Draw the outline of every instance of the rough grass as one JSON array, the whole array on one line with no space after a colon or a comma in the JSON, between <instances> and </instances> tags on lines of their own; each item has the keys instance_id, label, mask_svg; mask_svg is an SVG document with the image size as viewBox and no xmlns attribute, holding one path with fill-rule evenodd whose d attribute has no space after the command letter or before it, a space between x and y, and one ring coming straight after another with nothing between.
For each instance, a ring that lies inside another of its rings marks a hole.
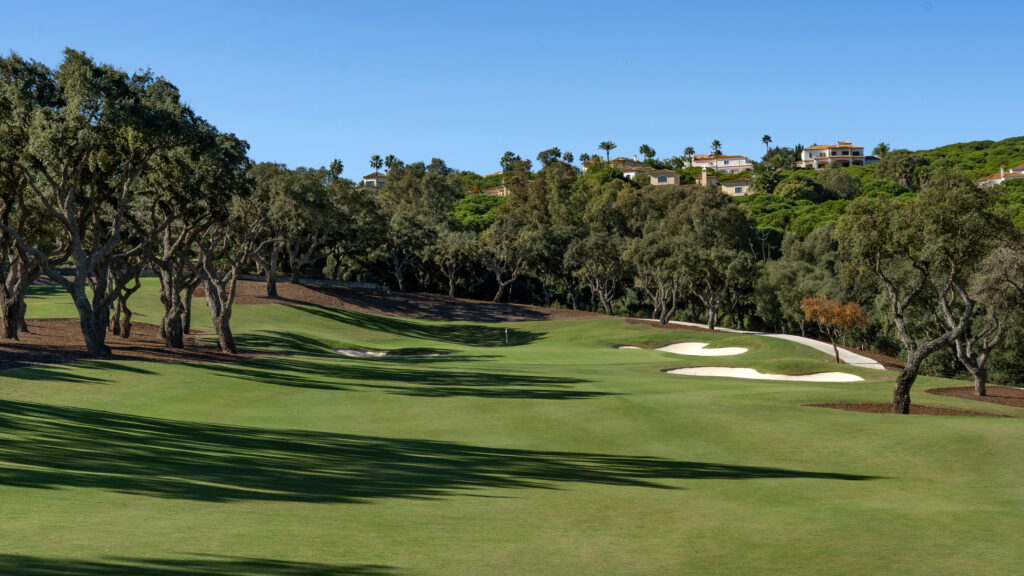
<instances>
[{"instance_id":1,"label":"rough grass","mask_svg":"<svg viewBox=\"0 0 1024 576\"><path fill-rule=\"evenodd\" d=\"M748 366L764 371L797 373L836 370L827 355L787 341L739 335L660 330L610 319L494 325L448 324L363 315L310 306L239 306L234 321L241 345L273 349L277 355L224 366L105 362L14 370L0 374L0 573L37 575L178 574L372 575L539 574L1009 574L1019 570L1024 499L1018 487L1024 468L1024 419L892 416L800 407L805 403L887 401L895 374L840 366L866 379L856 383L767 382L663 375L662 369L701 365ZM688 357L648 350L612 350L616 343L652 348L686 339L751 349L744 355L714 358ZM953 383L925 377L915 387L914 402L1021 416L1019 409L922 394L922 388ZM443 352L442 357L358 360L337 356L330 347ZM66 297L53 290L30 301L33 315L71 316ZM134 305L156 322L160 308L150 282ZM210 325L198 304L196 326Z\"/></svg>"}]
</instances>

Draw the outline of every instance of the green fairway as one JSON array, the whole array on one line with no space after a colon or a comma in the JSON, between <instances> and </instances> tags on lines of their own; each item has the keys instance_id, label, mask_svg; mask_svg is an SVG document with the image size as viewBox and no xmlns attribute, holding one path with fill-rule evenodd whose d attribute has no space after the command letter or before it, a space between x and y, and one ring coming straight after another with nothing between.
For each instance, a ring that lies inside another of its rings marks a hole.
<instances>
[{"instance_id":1,"label":"green fairway","mask_svg":"<svg viewBox=\"0 0 1024 576\"><path fill-rule=\"evenodd\" d=\"M274 350L273 356L215 365L107 361L0 371L0 574L58 575L145 574L409 575L566 574L1015 574L1022 570L1024 517L1024 419L863 414L800 406L807 403L889 401L895 374L832 364L827 354L787 341L753 336L660 329L610 319L498 324L441 323L359 314L330 308L281 304L236 307L232 323L241 347ZM843 370L865 378L855 383L784 382L678 376L660 371L687 366L733 366L794 374ZM652 348L681 340L750 348L744 355L690 358L651 350L613 350L618 343ZM921 377L912 392L915 403L1021 416L1024 410L925 394L924 389L954 382ZM40 290L28 301L30 317L73 317L70 299L59 290ZM157 323L161 313L153 280L132 301L142 320ZM336 355L332 346L430 355L403 359L353 359ZM197 298L194 326L209 329L209 314Z\"/></svg>"}]
</instances>

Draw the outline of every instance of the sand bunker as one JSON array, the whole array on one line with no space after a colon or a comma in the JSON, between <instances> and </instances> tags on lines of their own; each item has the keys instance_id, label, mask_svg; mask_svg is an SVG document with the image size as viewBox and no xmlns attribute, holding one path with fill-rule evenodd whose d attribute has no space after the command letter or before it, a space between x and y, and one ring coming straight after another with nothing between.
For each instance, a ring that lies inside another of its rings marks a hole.
<instances>
[{"instance_id":1,"label":"sand bunker","mask_svg":"<svg viewBox=\"0 0 1024 576\"><path fill-rule=\"evenodd\" d=\"M709 343L695 342L684 342L680 343L672 344L656 349L660 351L683 355L700 356L728 356L741 354L747 352L748 348L738 347L705 348Z\"/></svg>"},{"instance_id":2,"label":"sand bunker","mask_svg":"<svg viewBox=\"0 0 1024 576\"><path fill-rule=\"evenodd\" d=\"M628 345L616 345L612 347L615 349L640 349L640 347Z\"/></svg>"},{"instance_id":3,"label":"sand bunker","mask_svg":"<svg viewBox=\"0 0 1024 576\"><path fill-rule=\"evenodd\" d=\"M665 371L668 373L695 376L708 376L766 380L804 381L809 382L847 382L864 381L861 377L851 374L839 372L827 372L802 375L768 374L761 373L754 369L748 368L718 367L694 367L692 368L683 368Z\"/></svg>"},{"instance_id":4,"label":"sand bunker","mask_svg":"<svg viewBox=\"0 0 1024 576\"><path fill-rule=\"evenodd\" d=\"M371 358L390 358L394 359L405 358L416 358L435 357L440 354L397 354L384 351L376 351L356 349L338 348L331 349L340 355L352 358L366 359Z\"/></svg>"}]
</instances>

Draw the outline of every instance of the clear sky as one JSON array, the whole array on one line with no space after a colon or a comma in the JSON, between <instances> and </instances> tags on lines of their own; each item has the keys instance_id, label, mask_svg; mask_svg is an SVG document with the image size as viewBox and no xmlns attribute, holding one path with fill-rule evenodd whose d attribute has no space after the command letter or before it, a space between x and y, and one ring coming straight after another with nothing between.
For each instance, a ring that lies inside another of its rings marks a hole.
<instances>
[{"instance_id":1,"label":"clear sky","mask_svg":"<svg viewBox=\"0 0 1024 576\"><path fill-rule=\"evenodd\" d=\"M616 154L633 155L641 144L651 144L661 157L681 154L686 145L706 153L713 138L722 141L724 153L760 157L763 133L785 146L847 140L870 147L882 141L914 150L956 142L1024 135L1020 104L1024 103L1024 1L932 0L625 2L582 1L548 2L340 1L12 2L0 2L0 48L56 66L66 45L127 71L148 67L176 84L196 111L222 129L249 140L253 159L316 167L341 157L350 179L369 173L368 156L394 154L408 162L440 157L453 167L486 173L498 170L498 159L508 149L529 159L545 148L595 153L602 140L617 142Z\"/></svg>"}]
</instances>

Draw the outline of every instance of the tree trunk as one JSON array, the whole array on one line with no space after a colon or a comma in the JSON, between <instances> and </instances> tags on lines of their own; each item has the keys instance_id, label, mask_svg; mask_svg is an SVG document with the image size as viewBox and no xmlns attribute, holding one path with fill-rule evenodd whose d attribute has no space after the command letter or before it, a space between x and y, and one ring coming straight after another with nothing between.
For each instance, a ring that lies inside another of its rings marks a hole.
<instances>
[{"instance_id":1,"label":"tree trunk","mask_svg":"<svg viewBox=\"0 0 1024 576\"><path fill-rule=\"evenodd\" d=\"M904 369L897 378L896 383L894 388L892 412L896 414L909 414L911 405L910 392L911 388L915 381L922 363L925 357L919 350L909 355Z\"/></svg>"},{"instance_id":2,"label":"tree trunk","mask_svg":"<svg viewBox=\"0 0 1024 576\"><path fill-rule=\"evenodd\" d=\"M117 336L121 336L121 326L120 322L122 314L121 306L121 302L117 301L114 306L110 324L110 330L112 335Z\"/></svg>"},{"instance_id":3,"label":"tree trunk","mask_svg":"<svg viewBox=\"0 0 1024 576\"><path fill-rule=\"evenodd\" d=\"M120 330L122 338L127 339L131 338L131 333L132 323L131 325L132 312L126 303L122 305L123 311L123 317Z\"/></svg>"},{"instance_id":4,"label":"tree trunk","mask_svg":"<svg viewBox=\"0 0 1024 576\"><path fill-rule=\"evenodd\" d=\"M546 286L545 282L541 282L542 293L544 298L544 308L551 308L551 300L550 293Z\"/></svg>"},{"instance_id":5,"label":"tree trunk","mask_svg":"<svg viewBox=\"0 0 1024 576\"><path fill-rule=\"evenodd\" d=\"M604 309L606 314L610 316L614 314L610 303L610 299L606 295L604 291L600 291L599 294L599 299Z\"/></svg>"},{"instance_id":6,"label":"tree trunk","mask_svg":"<svg viewBox=\"0 0 1024 576\"><path fill-rule=\"evenodd\" d=\"M455 294L455 275L451 275L449 278L449 285L448 296L454 298Z\"/></svg>"},{"instance_id":7,"label":"tree trunk","mask_svg":"<svg viewBox=\"0 0 1024 576\"><path fill-rule=\"evenodd\" d=\"M214 330L217 335L220 352L231 354L237 354L237 349L230 326L232 298L230 294L234 289L234 280L230 279L222 281L233 285L221 287L216 286L210 278L205 277L204 284L208 306L211 312L211 318Z\"/></svg>"},{"instance_id":8,"label":"tree trunk","mask_svg":"<svg viewBox=\"0 0 1024 576\"><path fill-rule=\"evenodd\" d=\"M191 322L193 295L195 290L198 286L198 283L194 281L190 281L186 286L185 291L185 296L183 300L183 305L182 330L184 334L191 334L191 330L190 328Z\"/></svg>"},{"instance_id":9,"label":"tree trunk","mask_svg":"<svg viewBox=\"0 0 1024 576\"><path fill-rule=\"evenodd\" d=\"M218 338L219 349L224 353L233 354L237 354L237 349L230 326L229 319L222 316L215 316L211 319Z\"/></svg>"},{"instance_id":10,"label":"tree trunk","mask_svg":"<svg viewBox=\"0 0 1024 576\"><path fill-rule=\"evenodd\" d=\"M982 366L973 371L974 386L976 395L982 397L987 396L987 391L986 387L987 383L987 369Z\"/></svg>"},{"instance_id":11,"label":"tree trunk","mask_svg":"<svg viewBox=\"0 0 1024 576\"><path fill-rule=\"evenodd\" d=\"M24 298L23 294L19 301L18 310L18 326L20 331L25 333L29 332L29 329L26 318L27 316L27 305Z\"/></svg>"},{"instance_id":12,"label":"tree trunk","mask_svg":"<svg viewBox=\"0 0 1024 576\"><path fill-rule=\"evenodd\" d=\"M831 342L833 346L834 350L835 360L838 365L840 363L840 359L837 342L835 338L831 338Z\"/></svg>"},{"instance_id":13,"label":"tree trunk","mask_svg":"<svg viewBox=\"0 0 1024 576\"><path fill-rule=\"evenodd\" d=\"M77 287L72 296L79 315L80 323L88 354L97 357L108 357L112 355L110 348L105 343L109 311L106 306L97 311L91 304L86 296L84 286Z\"/></svg>"},{"instance_id":14,"label":"tree trunk","mask_svg":"<svg viewBox=\"0 0 1024 576\"><path fill-rule=\"evenodd\" d=\"M399 292L405 292L404 271L403 273L404 265L404 259L392 256L393 266L393 270L398 286Z\"/></svg>"},{"instance_id":15,"label":"tree trunk","mask_svg":"<svg viewBox=\"0 0 1024 576\"><path fill-rule=\"evenodd\" d=\"M718 319L718 310L717 306L707 306L707 311L708 315L707 322L707 328L712 331L716 330Z\"/></svg>"},{"instance_id":16,"label":"tree trunk","mask_svg":"<svg viewBox=\"0 0 1024 576\"><path fill-rule=\"evenodd\" d=\"M499 288L497 292L492 301L494 303L500 303L505 294L507 287L509 283L499 282Z\"/></svg>"},{"instance_id":17,"label":"tree trunk","mask_svg":"<svg viewBox=\"0 0 1024 576\"><path fill-rule=\"evenodd\" d=\"M18 333L20 328L21 320L19 313L21 304L13 298L3 300L1 304L3 318L2 327L2 333L0 335L3 339L18 340Z\"/></svg>"},{"instance_id":18,"label":"tree trunk","mask_svg":"<svg viewBox=\"0 0 1024 576\"><path fill-rule=\"evenodd\" d=\"M278 298L277 283L277 271L279 262L280 248L275 245L272 249L270 259L268 265L264 267L264 271L266 280L266 289L267 297L272 298Z\"/></svg>"}]
</instances>

